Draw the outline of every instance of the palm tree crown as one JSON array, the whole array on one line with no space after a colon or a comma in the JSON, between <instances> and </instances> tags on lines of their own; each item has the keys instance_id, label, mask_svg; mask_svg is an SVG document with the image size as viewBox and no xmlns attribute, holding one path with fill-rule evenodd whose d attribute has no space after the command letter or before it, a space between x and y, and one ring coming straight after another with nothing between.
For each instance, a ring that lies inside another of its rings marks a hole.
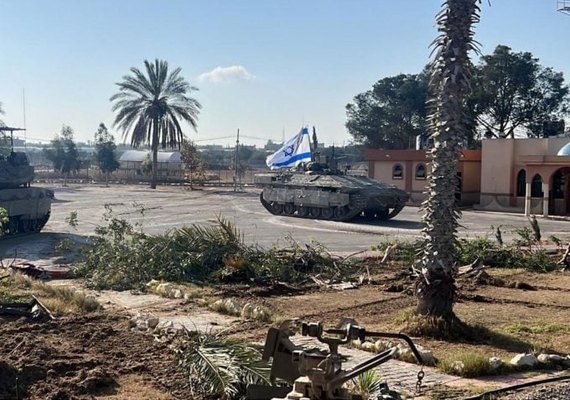
<instances>
[{"instance_id":1,"label":"palm tree crown","mask_svg":"<svg viewBox=\"0 0 570 400\"><path fill-rule=\"evenodd\" d=\"M167 61L157 59L153 62L144 61L146 71L146 75L137 68L130 68L131 75L124 76L122 82L117 83L120 91L109 99L114 103L112 109L117 112L114 125L123 131L125 137L131 133L131 145L136 147L142 144L150 144L153 152L153 188L156 180L156 154L159 144L164 148L179 146L183 139L183 132L179 122L186 121L196 130L197 124L197 119L201 106L197 100L188 96L191 92L199 89L189 84L180 74L181 68L176 68L169 74Z\"/></svg>"}]
</instances>

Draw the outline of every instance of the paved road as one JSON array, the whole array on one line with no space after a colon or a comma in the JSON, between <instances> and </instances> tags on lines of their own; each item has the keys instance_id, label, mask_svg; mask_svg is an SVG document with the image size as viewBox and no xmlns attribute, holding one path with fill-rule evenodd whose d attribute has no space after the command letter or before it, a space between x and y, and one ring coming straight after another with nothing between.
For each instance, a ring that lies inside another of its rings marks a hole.
<instances>
[{"instance_id":1,"label":"paved road","mask_svg":"<svg viewBox=\"0 0 570 400\"><path fill-rule=\"evenodd\" d=\"M355 221L347 223L343 222L323 221L275 216L268 213L259 203L257 191L238 193L226 189L217 190L211 189L190 191L182 187L160 187L154 191L145 186L114 185L108 188L94 185L73 185L65 188L55 188L56 200L52 206L52 216L44 232L65 232L81 234L91 234L97 225L101 224L105 204L109 204L116 214L134 223L141 223L145 232L156 233L194 223L212 223L219 214L234 223L244 235L246 242L256 242L263 246L286 245L288 236L300 242L318 241L331 250L357 252L385 240L389 240L395 237L413 239L421 236L421 217L418 207L407 207L393 220L382 222ZM512 237L513 228L528 226L528 220L522 215L474 211L465 211L461 222L463 226L458 233L462 236L474 237L488 235L492 236L491 226L502 225L505 239ZM561 238L570 237L570 222L538 218L544 237L553 234ZM76 231L65 222L72 211L77 211L79 224ZM136 201L145 207L144 216L131 205Z\"/></svg>"}]
</instances>

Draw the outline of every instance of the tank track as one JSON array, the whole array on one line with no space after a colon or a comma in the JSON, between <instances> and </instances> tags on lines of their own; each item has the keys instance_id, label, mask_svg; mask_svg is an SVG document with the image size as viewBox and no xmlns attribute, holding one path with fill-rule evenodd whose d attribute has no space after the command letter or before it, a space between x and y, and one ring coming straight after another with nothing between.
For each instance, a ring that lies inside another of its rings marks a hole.
<instances>
[{"instance_id":1,"label":"tank track","mask_svg":"<svg viewBox=\"0 0 570 400\"><path fill-rule=\"evenodd\" d=\"M45 226L48 221L50 217L50 212L42 218L30 219L24 220L19 218L19 216L10 217L8 222L4 228L4 235L8 236L12 236L18 234L26 234L35 232L39 232Z\"/></svg>"},{"instance_id":2,"label":"tank track","mask_svg":"<svg viewBox=\"0 0 570 400\"><path fill-rule=\"evenodd\" d=\"M293 217L323 220L342 221L349 221L364 212L365 216L371 219L387 220L393 218L403 209L405 204L402 204L398 207L390 210L365 210L367 202L366 198L357 194L351 195L351 200L349 205L340 207L306 207L288 203L283 204L275 202L270 203L263 198L263 191L260 195L260 201L264 208L272 214Z\"/></svg>"}]
</instances>

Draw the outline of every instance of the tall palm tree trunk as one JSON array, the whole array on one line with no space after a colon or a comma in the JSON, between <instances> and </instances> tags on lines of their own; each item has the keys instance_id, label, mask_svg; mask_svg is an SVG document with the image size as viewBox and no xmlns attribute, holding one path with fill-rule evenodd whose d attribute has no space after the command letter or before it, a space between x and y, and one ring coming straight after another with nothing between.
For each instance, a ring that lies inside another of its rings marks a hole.
<instances>
[{"instance_id":1,"label":"tall palm tree trunk","mask_svg":"<svg viewBox=\"0 0 570 400\"><path fill-rule=\"evenodd\" d=\"M468 124L468 119L465 112L465 96L469 88L470 66L468 51L474 49L472 25L479 20L479 0L447 0L436 18L440 34L435 42L436 50L431 66L429 113L428 117L430 133L434 143L428 154L431 171L428 177L427 200L423 207L425 222L423 252L421 260L421 273L416 282L417 307L416 312L420 315L442 317L449 321L454 317L453 308L455 293L453 271L456 261L456 234L461 214L455 197L458 184L457 174L459 157L462 150Z\"/></svg>"},{"instance_id":2,"label":"tall palm tree trunk","mask_svg":"<svg viewBox=\"0 0 570 400\"><path fill-rule=\"evenodd\" d=\"M158 118L153 120L153 130L151 146L152 150L152 160L151 183L151 188L156 190L157 174L157 168L158 164L157 161L157 157L159 141L159 122Z\"/></svg>"}]
</instances>

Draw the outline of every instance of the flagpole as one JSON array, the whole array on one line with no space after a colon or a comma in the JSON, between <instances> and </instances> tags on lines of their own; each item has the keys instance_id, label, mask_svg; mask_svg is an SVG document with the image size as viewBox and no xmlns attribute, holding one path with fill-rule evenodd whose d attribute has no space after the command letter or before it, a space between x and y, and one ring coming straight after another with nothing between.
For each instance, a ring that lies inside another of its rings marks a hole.
<instances>
[{"instance_id":1,"label":"flagpole","mask_svg":"<svg viewBox=\"0 0 570 400\"><path fill-rule=\"evenodd\" d=\"M239 170L238 172L239 152L239 129L238 127L237 134L236 142L235 155L234 178L234 192L237 192L238 190Z\"/></svg>"}]
</instances>

